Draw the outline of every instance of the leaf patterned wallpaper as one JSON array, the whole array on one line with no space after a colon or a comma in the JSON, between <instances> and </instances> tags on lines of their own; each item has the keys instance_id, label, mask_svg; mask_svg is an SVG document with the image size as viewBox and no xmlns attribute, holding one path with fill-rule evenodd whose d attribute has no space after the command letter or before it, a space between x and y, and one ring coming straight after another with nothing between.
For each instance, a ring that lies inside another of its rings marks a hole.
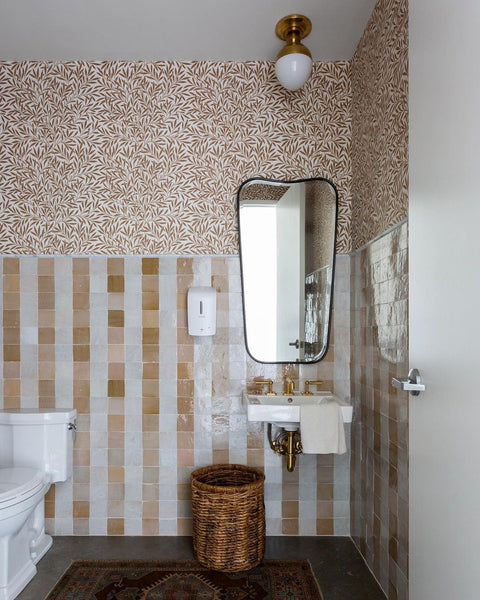
<instances>
[{"instance_id":1,"label":"leaf patterned wallpaper","mask_svg":"<svg viewBox=\"0 0 480 600\"><path fill-rule=\"evenodd\" d=\"M352 102L352 143L351 148L352 170L352 249L358 249L408 216L408 0L379 0L376 5L351 62Z\"/></svg>"},{"instance_id":2,"label":"leaf patterned wallpaper","mask_svg":"<svg viewBox=\"0 0 480 600\"><path fill-rule=\"evenodd\" d=\"M292 94L276 83L273 62L0 62L0 254L238 254L236 192L243 180L255 176L283 179L319 176L331 179L338 188L340 202L337 252L350 252L351 177L350 66L348 62L315 63L312 77L304 89Z\"/></svg>"}]
</instances>

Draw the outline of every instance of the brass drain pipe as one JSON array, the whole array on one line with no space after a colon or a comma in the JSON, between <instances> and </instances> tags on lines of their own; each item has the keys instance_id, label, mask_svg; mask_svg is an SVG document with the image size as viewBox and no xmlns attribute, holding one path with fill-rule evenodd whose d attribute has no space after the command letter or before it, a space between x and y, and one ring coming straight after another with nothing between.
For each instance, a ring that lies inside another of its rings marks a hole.
<instances>
[{"instance_id":1,"label":"brass drain pipe","mask_svg":"<svg viewBox=\"0 0 480 600\"><path fill-rule=\"evenodd\" d=\"M267 435L271 449L277 454L286 456L287 466L287 471L292 472L294 471L296 463L296 455L302 453L302 446L299 431L287 431L282 428L281 432L273 440L272 435L272 424L268 422Z\"/></svg>"}]
</instances>

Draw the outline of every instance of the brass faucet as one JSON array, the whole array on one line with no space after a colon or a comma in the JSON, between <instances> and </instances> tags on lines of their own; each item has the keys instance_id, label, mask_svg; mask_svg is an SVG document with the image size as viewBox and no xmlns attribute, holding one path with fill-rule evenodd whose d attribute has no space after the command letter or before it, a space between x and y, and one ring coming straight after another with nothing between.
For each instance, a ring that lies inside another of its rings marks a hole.
<instances>
[{"instance_id":1,"label":"brass faucet","mask_svg":"<svg viewBox=\"0 0 480 600\"><path fill-rule=\"evenodd\" d=\"M283 395L292 395L294 390L294 382L290 377L286 377L284 381L284 390Z\"/></svg>"},{"instance_id":2,"label":"brass faucet","mask_svg":"<svg viewBox=\"0 0 480 600\"><path fill-rule=\"evenodd\" d=\"M256 380L254 383L259 386L268 386L268 390L266 393L267 397L268 396L278 395L273 390L273 381L270 379L266 380Z\"/></svg>"},{"instance_id":3,"label":"brass faucet","mask_svg":"<svg viewBox=\"0 0 480 600\"><path fill-rule=\"evenodd\" d=\"M320 385L324 383L324 381L318 380L306 380L305 383L305 388L303 392L302 391L302 395L312 395L312 393L309 389L310 384L311 385L316 385L314 386Z\"/></svg>"}]
</instances>

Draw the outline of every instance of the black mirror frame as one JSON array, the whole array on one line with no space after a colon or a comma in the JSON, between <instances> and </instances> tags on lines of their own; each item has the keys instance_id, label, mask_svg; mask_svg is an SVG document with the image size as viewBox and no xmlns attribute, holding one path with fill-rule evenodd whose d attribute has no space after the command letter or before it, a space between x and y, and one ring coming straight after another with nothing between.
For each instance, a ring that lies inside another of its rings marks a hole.
<instances>
[{"instance_id":1,"label":"black mirror frame","mask_svg":"<svg viewBox=\"0 0 480 600\"><path fill-rule=\"evenodd\" d=\"M318 177L290 180L281 180L258 177L252 177L242 182L237 191L237 217L238 239L242 293L244 336L245 346L248 354L253 361L262 364L304 364L308 365L318 363L325 357L328 352L330 341L334 295L336 249L337 237L338 215L338 190L331 180L323 177ZM240 195L243 187L254 181L281 184L305 183L311 181L323 181L331 185L335 193L335 221L333 247L332 266L332 279L329 312L329 323L327 333L327 338L324 350L315 360L305 361L301 361L297 359L294 363L286 361L274 361L270 362L257 360L251 353L248 345L245 308L245 297L243 267L241 246L240 225Z\"/></svg>"}]
</instances>

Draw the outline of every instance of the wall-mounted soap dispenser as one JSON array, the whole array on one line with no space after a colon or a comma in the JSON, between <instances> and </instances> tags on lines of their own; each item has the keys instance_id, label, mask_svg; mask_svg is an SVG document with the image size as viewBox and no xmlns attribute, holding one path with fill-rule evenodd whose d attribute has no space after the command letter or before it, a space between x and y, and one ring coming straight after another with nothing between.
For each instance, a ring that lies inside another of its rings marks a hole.
<instances>
[{"instance_id":1,"label":"wall-mounted soap dispenser","mask_svg":"<svg viewBox=\"0 0 480 600\"><path fill-rule=\"evenodd\" d=\"M193 336L210 336L216 334L216 291L213 287L203 286L189 288L187 305L188 311L188 333Z\"/></svg>"}]
</instances>

